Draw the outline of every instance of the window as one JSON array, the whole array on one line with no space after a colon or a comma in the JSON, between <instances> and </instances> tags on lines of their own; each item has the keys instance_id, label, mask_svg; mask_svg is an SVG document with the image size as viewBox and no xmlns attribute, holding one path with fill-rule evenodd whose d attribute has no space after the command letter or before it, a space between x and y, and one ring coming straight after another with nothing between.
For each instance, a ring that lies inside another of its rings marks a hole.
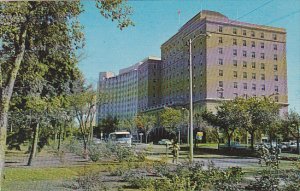
<instances>
[{"instance_id":1,"label":"window","mask_svg":"<svg viewBox=\"0 0 300 191\"><path fill-rule=\"evenodd\" d=\"M219 59L219 65L223 65L223 59Z\"/></svg>"},{"instance_id":2,"label":"window","mask_svg":"<svg viewBox=\"0 0 300 191\"><path fill-rule=\"evenodd\" d=\"M238 97L238 93L234 93L234 97L237 98Z\"/></svg>"},{"instance_id":3,"label":"window","mask_svg":"<svg viewBox=\"0 0 300 191\"><path fill-rule=\"evenodd\" d=\"M237 49L233 49L233 55L236 56L237 56Z\"/></svg>"},{"instance_id":4,"label":"window","mask_svg":"<svg viewBox=\"0 0 300 191\"><path fill-rule=\"evenodd\" d=\"M247 99L248 95L247 94L243 94L243 97Z\"/></svg>"},{"instance_id":5,"label":"window","mask_svg":"<svg viewBox=\"0 0 300 191\"><path fill-rule=\"evenodd\" d=\"M255 52L252 52L251 56L253 57L251 58L255 58Z\"/></svg>"},{"instance_id":6,"label":"window","mask_svg":"<svg viewBox=\"0 0 300 191\"><path fill-rule=\"evenodd\" d=\"M261 69L264 70L265 68L265 64L263 63L261 63Z\"/></svg>"},{"instance_id":7,"label":"window","mask_svg":"<svg viewBox=\"0 0 300 191\"><path fill-rule=\"evenodd\" d=\"M274 54L274 60L277 61L278 57L277 59L277 54Z\"/></svg>"},{"instance_id":8,"label":"window","mask_svg":"<svg viewBox=\"0 0 300 191\"><path fill-rule=\"evenodd\" d=\"M223 27L221 26L219 26L218 29L219 32L223 32Z\"/></svg>"},{"instance_id":9,"label":"window","mask_svg":"<svg viewBox=\"0 0 300 191\"><path fill-rule=\"evenodd\" d=\"M264 49L264 43L260 43L262 49Z\"/></svg>"},{"instance_id":10,"label":"window","mask_svg":"<svg viewBox=\"0 0 300 191\"><path fill-rule=\"evenodd\" d=\"M247 68L247 62L245 61L243 61L243 67L246 68Z\"/></svg>"},{"instance_id":11,"label":"window","mask_svg":"<svg viewBox=\"0 0 300 191\"><path fill-rule=\"evenodd\" d=\"M219 54L223 54L223 48L219 48L218 51Z\"/></svg>"},{"instance_id":12,"label":"window","mask_svg":"<svg viewBox=\"0 0 300 191\"><path fill-rule=\"evenodd\" d=\"M276 50L277 50L277 45L275 44L273 44L273 49Z\"/></svg>"},{"instance_id":13,"label":"window","mask_svg":"<svg viewBox=\"0 0 300 191\"><path fill-rule=\"evenodd\" d=\"M218 98L223 98L223 92L219 91L218 92Z\"/></svg>"},{"instance_id":14,"label":"window","mask_svg":"<svg viewBox=\"0 0 300 191\"><path fill-rule=\"evenodd\" d=\"M253 40L251 43L251 47L255 48L253 47L255 47L255 42Z\"/></svg>"},{"instance_id":15,"label":"window","mask_svg":"<svg viewBox=\"0 0 300 191\"><path fill-rule=\"evenodd\" d=\"M245 72L243 72L243 78L247 79L245 78L247 78L247 73Z\"/></svg>"},{"instance_id":16,"label":"window","mask_svg":"<svg viewBox=\"0 0 300 191\"><path fill-rule=\"evenodd\" d=\"M243 46L247 46L247 44L246 40L243 40Z\"/></svg>"},{"instance_id":17,"label":"window","mask_svg":"<svg viewBox=\"0 0 300 191\"><path fill-rule=\"evenodd\" d=\"M223 43L223 41L222 37L219 37L219 43Z\"/></svg>"},{"instance_id":18,"label":"window","mask_svg":"<svg viewBox=\"0 0 300 191\"><path fill-rule=\"evenodd\" d=\"M237 78L237 74L238 76L237 71L233 71L233 75L236 79Z\"/></svg>"},{"instance_id":19,"label":"window","mask_svg":"<svg viewBox=\"0 0 300 191\"><path fill-rule=\"evenodd\" d=\"M219 76L223 76L223 70L219 70Z\"/></svg>"},{"instance_id":20,"label":"window","mask_svg":"<svg viewBox=\"0 0 300 191\"><path fill-rule=\"evenodd\" d=\"M233 66L236 67L237 67L237 60L233 60Z\"/></svg>"},{"instance_id":21,"label":"window","mask_svg":"<svg viewBox=\"0 0 300 191\"><path fill-rule=\"evenodd\" d=\"M278 90L278 86L275 86L274 90L276 90L274 91L278 93L279 89Z\"/></svg>"},{"instance_id":22,"label":"window","mask_svg":"<svg viewBox=\"0 0 300 191\"><path fill-rule=\"evenodd\" d=\"M264 38L264 33L261 33L260 36L262 38Z\"/></svg>"},{"instance_id":23,"label":"window","mask_svg":"<svg viewBox=\"0 0 300 191\"><path fill-rule=\"evenodd\" d=\"M237 29L235 28L233 28L233 34L237 34Z\"/></svg>"},{"instance_id":24,"label":"window","mask_svg":"<svg viewBox=\"0 0 300 191\"><path fill-rule=\"evenodd\" d=\"M233 84L235 89L239 88L238 87L238 83L237 82L233 82L235 83Z\"/></svg>"},{"instance_id":25,"label":"window","mask_svg":"<svg viewBox=\"0 0 300 191\"><path fill-rule=\"evenodd\" d=\"M246 91L247 87L247 83L243 83L243 87Z\"/></svg>"},{"instance_id":26,"label":"window","mask_svg":"<svg viewBox=\"0 0 300 191\"><path fill-rule=\"evenodd\" d=\"M252 79L256 79L256 73L252 73Z\"/></svg>"},{"instance_id":27,"label":"window","mask_svg":"<svg viewBox=\"0 0 300 191\"><path fill-rule=\"evenodd\" d=\"M233 39L233 45L237 45L237 39Z\"/></svg>"},{"instance_id":28,"label":"window","mask_svg":"<svg viewBox=\"0 0 300 191\"><path fill-rule=\"evenodd\" d=\"M252 68L255 69L256 67L256 63L254 62L252 62Z\"/></svg>"},{"instance_id":29,"label":"window","mask_svg":"<svg viewBox=\"0 0 300 191\"><path fill-rule=\"evenodd\" d=\"M278 71L278 66L276 65L274 65L274 71Z\"/></svg>"},{"instance_id":30,"label":"window","mask_svg":"<svg viewBox=\"0 0 300 191\"><path fill-rule=\"evenodd\" d=\"M261 59L264 59L265 58L265 54L263 53L261 53Z\"/></svg>"},{"instance_id":31,"label":"window","mask_svg":"<svg viewBox=\"0 0 300 191\"><path fill-rule=\"evenodd\" d=\"M223 81L219 81L219 87L222 88L223 88Z\"/></svg>"},{"instance_id":32,"label":"window","mask_svg":"<svg viewBox=\"0 0 300 191\"><path fill-rule=\"evenodd\" d=\"M243 35L246 36L247 32L246 34L246 30L243 30Z\"/></svg>"},{"instance_id":33,"label":"window","mask_svg":"<svg viewBox=\"0 0 300 191\"><path fill-rule=\"evenodd\" d=\"M243 57L247 57L247 51L243 51Z\"/></svg>"},{"instance_id":34,"label":"window","mask_svg":"<svg viewBox=\"0 0 300 191\"><path fill-rule=\"evenodd\" d=\"M274 80L277 81L278 81L278 75L274 75Z\"/></svg>"},{"instance_id":35,"label":"window","mask_svg":"<svg viewBox=\"0 0 300 191\"><path fill-rule=\"evenodd\" d=\"M265 85L263 85L265 84L261 85L261 90L264 91L265 91Z\"/></svg>"},{"instance_id":36,"label":"window","mask_svg":"<svg viewBox=\"0 0 300 191\"><path fill-rule=\"evenodd\" d=\"M256 84L252 84L252 90L256 90Z\"/></svg>"},{"instance_id":37,"label":"window","mask_svg":"<svg viewBox=\"0 0 300 191\"><path fill-rule=\"evenodd\" d=\"M255 37L255 32L253 31L251 31L251 37Z\"/></svg>"},{"instance_id":38,"label":"window","mask_svg":"<svg viewBox=\"0 0 300 191\"><path fill-rule=\"evenodd\" d=\"M273 40L277 40L277 35L276 34L272 34L272 38Z\"/></svg>"},{"instance_id":39,"label":"window","mask_svg":"<svg viewBox=\"0 0 300 191\"><path fill-rule=\"evenodd\" d=\"M261 80L265 80L265 74L261 74Z\"/></svg>"},{"instance_id":40,"label":"window","mask_svg":"<svg viewBox=\"0 0 300 191\"><path fill-rule=\"evenodd\" d=\"M279 100L278 96L275 96L275 102L279 102Z\"/></svg>"}]
</instances>

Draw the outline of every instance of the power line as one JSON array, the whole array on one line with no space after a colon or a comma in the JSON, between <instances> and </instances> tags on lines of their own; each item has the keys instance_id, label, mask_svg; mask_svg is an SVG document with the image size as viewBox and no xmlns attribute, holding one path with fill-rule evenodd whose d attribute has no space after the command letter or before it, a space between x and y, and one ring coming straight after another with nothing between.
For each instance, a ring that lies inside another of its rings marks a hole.
<instances>
[{"instance_id":1,"label":"power line","mask_svg":"<svg viewBox=\"0 0 300 191\"><path fill-rule=\"evenodd\" d=\"M275 0L271 0L267 2L254 9L247 13L241 16L236 19L231 21L230 23L237 21L242 18L249 15L254 12L268 4L272 2L273 1Z\"/></svg>"},{"instance_id":2,"label":"power line","mask_svg":"<svg viewBox=\"0 0 300 191\"><path fill-rule=\"evenodd\" d=\"M283 16L270 21L270 22L264 24L264 25L268 25L275 22L286 18L294 15L298 13L300 13L300 10L296 11L295 11L289 14L287 14Z\"/></svg>"}]
</instances>

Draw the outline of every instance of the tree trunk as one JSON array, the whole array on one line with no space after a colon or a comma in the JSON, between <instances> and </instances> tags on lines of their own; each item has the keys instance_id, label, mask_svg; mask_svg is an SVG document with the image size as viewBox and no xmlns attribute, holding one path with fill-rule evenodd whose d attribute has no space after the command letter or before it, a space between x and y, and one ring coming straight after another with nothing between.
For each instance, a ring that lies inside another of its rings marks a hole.
<instances>
[{"instance_id":1,"label":"tree trunk","mask_svg":"<svg viewBox=\"0 0 300 191\"><path fill-rule=\"evenodd\" d=\"M254 132L250 132L251 138L251 151L254 151L254 135L255 137ZM248 140L247 139L247 141L248 141Z\"/></svg>"},{"instance_id":2,"label":"tree trunk","mask_svg":"<svg viewBox=\"0 0 300 191\"><path fill-rule=\"evenodd\" d=\"M8 119L7 112L4 107L1 107L4 105L0 105L0 185L1 185L3 176L3 172L5 160L5 156L6 140L6 131ZM1 186L0 188L1 191Z\"/></svg>"},{"instance_id":3,"label":"tree trunk","mask_svg":"<svg viewBox=\"0 0 300 191\"><path fill-rule=\"evenodd\" d=\"M228 134L227 140L228 144L229 149L231 146L231 136L229 132Z\"/></svg>"},{"instance_id":4,"label":"tree trunk","mask_svg":"<svg viewBox=\"0 0 300 191\"><path fill-rule=\"evenodd\" d=\"M87 142L84 138L83 143L84 148L83 155L84 159L88 159L88 151L87 146Z\"/></svg>"},{"instance_id":5,"label":"tree trunk","mask_svg":"<svg viewBox=\"0 0 300 191\"><path fill-rule=\"evenodd\" d=\"M36 155L37 147L39 136L39 123L37 123L33 130L33 140L32 142L30 154L27 165L30 166L31 166L32 162L32 161Z\"/></svg>"},{"instance_id":6,"label":"tree trunk","mask_svg":"<svg viewBox=\"0 0 300 191\"><path fill-rule=\"evenodd\" d=\"M148 134L146 132L146 138L145 139L147 145L148 138Z\"/></svg>"},{"instance_id":7,"label":"tree trunk","mask_svg":"<svg viewBox=\"0 0 300 191\"><path fill-rule=\"evenodd\" d=\"M62 127L63 126L59 125L59 132L58 137L59 135L58 141L58 145L57 150L60 151L61 143L62 131Z\"/></svg>"},{"instance_id":8,"label":"tree trunk","mask_svg":"<svg viewBox=\"0 0 300 191\"><path fill-rule=\"evenodd\" d=\"M5 155L6 140L7 126L7 122L8 118L7 117L9 109L10 100L12 95L13 89L18 71L19 71L20 66L24 56L25 48L25 38L27 34L27 28L26 23L23 27L22 25L19 36L19 46L15 48L16 50L15 58L13 66L11 71L8 75L9 77L7 83L3 84L2 70L1 72L0 70L0 191L1 189L4 167ZM1 71L1 66L0 69Z\"/></svg>"}]
</instances>

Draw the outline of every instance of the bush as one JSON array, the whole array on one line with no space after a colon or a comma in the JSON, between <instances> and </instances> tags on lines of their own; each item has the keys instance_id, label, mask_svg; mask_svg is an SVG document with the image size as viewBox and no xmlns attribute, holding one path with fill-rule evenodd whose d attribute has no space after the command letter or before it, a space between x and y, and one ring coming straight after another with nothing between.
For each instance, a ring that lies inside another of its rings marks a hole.
<instances>
[{"instance_id":1,"label":"bush","mask_svg":"<svg viewBox=\"0 0 300 191\"><path fill-rule=\"evenodd\" d=\"M91 191L100 191L98 190L104 191L108 191L108 189L104 184L101 178L101 177L100 173L94 172L88 172L90 173L85 173L80 176L77 178L75 183L71 185L68 185L68 187L74 190Z\"/></svg>"}]
</instances>

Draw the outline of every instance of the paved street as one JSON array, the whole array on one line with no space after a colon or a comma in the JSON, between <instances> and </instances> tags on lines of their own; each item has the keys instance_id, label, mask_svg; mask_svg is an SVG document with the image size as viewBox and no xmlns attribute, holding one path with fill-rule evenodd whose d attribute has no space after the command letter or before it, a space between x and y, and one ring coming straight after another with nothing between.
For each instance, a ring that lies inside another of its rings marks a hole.
<instances>
[{"instance_id":1,"label":"paved street","mask_svg":"<svg viewBox=\"0 0 300 191\"><path fill-rule=\"evenodd\" d=\"M224 168L235 166L244 167L254 167L260 165L258 164L258 160L257 158L247 157L229 156L210 154L195 154L194 157L194 161L200 162L204 162L206 164L210 163L208 162L213 162L217 167ZM149 158L154 159L161 159L164 155L165 157L166 150L166 146L162 145L139 144L138 144L134 146L137 151L140 151L144 149L148 149L150 154ZM186 162L188 161L187 157L188 151L181 151L180 154L179 158L179 162ZM168 154L170 164L172 161L172 157L171 152L168 148Z\"/></svg>"}]
</instances>

